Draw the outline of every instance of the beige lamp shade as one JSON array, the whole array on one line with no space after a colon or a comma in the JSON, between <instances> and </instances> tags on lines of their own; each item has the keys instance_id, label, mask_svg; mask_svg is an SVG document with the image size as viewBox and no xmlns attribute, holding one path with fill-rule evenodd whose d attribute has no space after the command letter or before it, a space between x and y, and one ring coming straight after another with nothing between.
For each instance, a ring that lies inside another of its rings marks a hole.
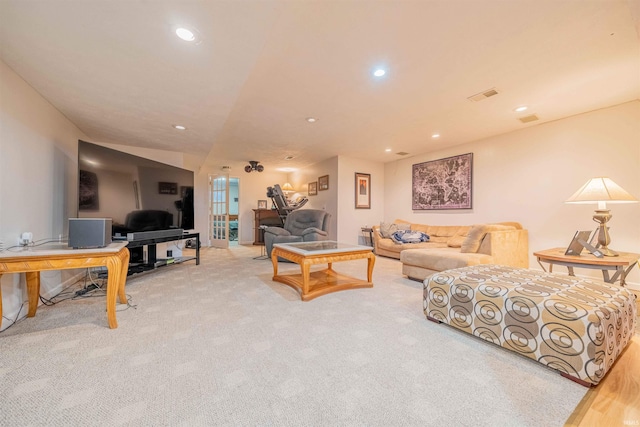
<instances>
[{"instance_id":1,"label":"beige lamp shade","mask_svg":"<svg viewBox=\"0 0 640 427\"><path fill-rule=\"evenodd\" d=\"M638 199L631 195L607 177L597 177L591 179L566 201L566 203L599 203L599 209L606 209L606 203L631 203L638 202Z\"/></svg>"},{"instance_id":2,"label":"beige lamp shade","mask_svg":"<svg viewBox=\"0 0 640 427\"><path fill-rule=\"evenodd\" d=\"M283 184L282 189L282 190L287 192L294 191L294 190L291 184L287 182L288 183Z\"/></svg>"}]
</instances>

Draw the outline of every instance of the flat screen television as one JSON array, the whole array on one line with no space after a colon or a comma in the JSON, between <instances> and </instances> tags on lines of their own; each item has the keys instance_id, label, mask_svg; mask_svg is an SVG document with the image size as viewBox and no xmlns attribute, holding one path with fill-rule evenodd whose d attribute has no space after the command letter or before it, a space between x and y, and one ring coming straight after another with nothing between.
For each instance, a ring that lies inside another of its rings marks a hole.
<instances>
[{"instance_id":1,"label":"flat screen television","mask_svg":"<svg viewBox=\"0 0 640 427\"><path fill-rule=\"evenodd\" d=\"M194 228L194 172L79 140L78 151L78 218L112 218L112 237L125 237L129 233L170 229L180 229L189 230Z\"/></svg>"}]
</instances>

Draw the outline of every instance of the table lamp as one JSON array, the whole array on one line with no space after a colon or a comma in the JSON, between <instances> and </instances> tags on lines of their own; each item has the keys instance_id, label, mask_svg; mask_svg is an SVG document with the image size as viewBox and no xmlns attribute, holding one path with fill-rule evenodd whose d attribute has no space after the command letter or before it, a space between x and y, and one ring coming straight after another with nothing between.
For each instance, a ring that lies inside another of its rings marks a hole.
<instances>
[{"instance_id":1,"label":"table lamp","mask_svg":"<svg viewBox=\"0 0 640 427\"><path fill-rule=\"evenodd\" d=\"M288 198L289 194L290 193L294 191L294 190L291 184L287 182L286 182L281 187L286 197Z\"/></svg>"},{"instance_id":2,"label":"table lamp","mask_svg":"<svg viewBox=\"0 0 640 427\"><path fill-rule=\"evenodd\" d=\"M598 237L599 250L606 256L619 256L616 252L607 247L611 240L608 231L606 224L611 218L610 210L606 209L606 203L634 203L639 201L607 177L597 177L591 179L566 201L566 203L580 203L584 204L595 203L599 204L592 219L599 224Z\"/></svg>"}]
</instances>

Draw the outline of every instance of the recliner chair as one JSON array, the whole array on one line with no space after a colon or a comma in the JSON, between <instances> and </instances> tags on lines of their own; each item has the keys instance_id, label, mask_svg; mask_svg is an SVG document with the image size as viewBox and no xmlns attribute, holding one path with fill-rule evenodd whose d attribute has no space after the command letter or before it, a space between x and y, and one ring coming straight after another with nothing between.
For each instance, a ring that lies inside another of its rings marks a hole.
<instances>
[{"instance_id":1,"label":"recliner chair","mask_svg":"<svg viewBox=\"0 0 640 427\"><path fill-rule=\"evenodd\" d=\"M279 184L276 184L272 187L267 187L267 197L271 198L275 206L283 225L284 224L289 213L300 208L305 205L308 200L307 198L303 196L298 198L295 203L289 203L286 198Z\"/></svg>"},{"instance_id":2,"label":"recliner chair","mask_svg":"<svg viewBox=\"0 0 640 427\"><path fill-rule=\"evenodd\" d=\"M288 214L283 227L267 227L264 232L264 238L267 256L270 257L274 243L286 243L328 240L328 235L329 223L331 215L323 210L304 209L292 211Z\"/></svg>"}]
</instances>

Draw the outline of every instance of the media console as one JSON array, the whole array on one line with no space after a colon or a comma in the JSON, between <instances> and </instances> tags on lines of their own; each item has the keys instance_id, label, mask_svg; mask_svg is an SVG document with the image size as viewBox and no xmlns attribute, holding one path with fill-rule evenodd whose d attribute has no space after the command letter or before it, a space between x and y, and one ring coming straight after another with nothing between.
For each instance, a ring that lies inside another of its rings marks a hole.
<instances>
[{"instance_id":1,"label":"media console","mask_svg":"<svg viewBox=\"0 0 640 427\"><path fill-rule=\"evenodd\" d=\"M149 271L162 266L181 263L195 259L196 265L200 265L200 242L199 233L186 233L188 234L173 235L152 237L140 238L129 241L127 248L132 252L128 270L128 275ZM156 244L180 240L188 240L195 239L195 256L185 257L186 256L163 259L157 259ZM141 251L144 246L147 246L147 255L146 260L139 257L136 259L132 249L140 248Z\"/></svg>"}]
</instances>

